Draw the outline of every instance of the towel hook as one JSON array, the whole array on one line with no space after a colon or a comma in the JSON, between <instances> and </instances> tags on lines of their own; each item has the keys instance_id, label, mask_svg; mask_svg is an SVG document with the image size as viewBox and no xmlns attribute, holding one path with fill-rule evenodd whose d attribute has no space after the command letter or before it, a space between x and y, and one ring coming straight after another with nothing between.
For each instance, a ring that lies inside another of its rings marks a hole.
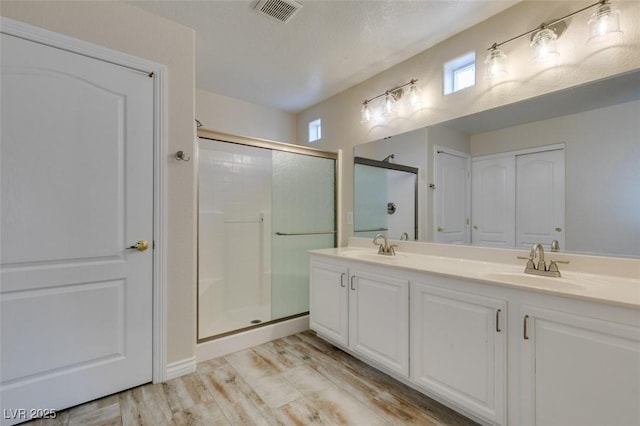
<instances>
[{"instance_id":1,"label":"towel hook","mask_svg":"<svg viewBox=\"0 0 640 426\"><path fill-rule=\"evenodd\" d=\"M180 150L181 151L177 151L175 155L176 159L182 161L190 161L191 159L191 157L185 155L184 151Z\"/></svg>"}]
</instances>

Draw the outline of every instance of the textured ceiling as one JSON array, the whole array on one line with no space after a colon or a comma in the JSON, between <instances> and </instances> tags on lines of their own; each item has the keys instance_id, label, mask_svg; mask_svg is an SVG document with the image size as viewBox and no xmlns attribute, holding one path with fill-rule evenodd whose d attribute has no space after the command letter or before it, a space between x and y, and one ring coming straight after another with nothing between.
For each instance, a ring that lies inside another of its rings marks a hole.
<instances>
[{"instance_id":1,"label":"textured ceiling","mask_svg":"<svg viewBox=\"0 0 640 426\"><path fill-rule=\"evenodd\" d=\"M297 0L304 6L290 22L284 24L260 15L254 9L256 1L235 0L227 1L136 1L132 4L194 29L196 33L196 86L224 95L291 112L298 112L354 85L515 4L517 0L494 0L340 1Z\"/></svg>"}]
</instances>

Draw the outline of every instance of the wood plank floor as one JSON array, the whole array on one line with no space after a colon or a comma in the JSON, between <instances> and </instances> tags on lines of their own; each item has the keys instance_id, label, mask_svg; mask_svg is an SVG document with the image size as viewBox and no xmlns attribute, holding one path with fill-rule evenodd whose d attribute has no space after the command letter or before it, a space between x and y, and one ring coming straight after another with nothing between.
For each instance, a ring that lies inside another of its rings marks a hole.
<instances>
[{"instance_id":1,"label":"wood plank floor","mask_svg":"<svg viewBox=\"0 0 640 426\"><path fill-rule=\"evenodd\" d=\"M32 421L29 425L241 425L467 425L476 424L468 419L370 367L320 339L312 331L307 331L199 364L196 373L174 379L162 384L148 384L59 412L56 419Z\"/></svg>"}]
</instances>

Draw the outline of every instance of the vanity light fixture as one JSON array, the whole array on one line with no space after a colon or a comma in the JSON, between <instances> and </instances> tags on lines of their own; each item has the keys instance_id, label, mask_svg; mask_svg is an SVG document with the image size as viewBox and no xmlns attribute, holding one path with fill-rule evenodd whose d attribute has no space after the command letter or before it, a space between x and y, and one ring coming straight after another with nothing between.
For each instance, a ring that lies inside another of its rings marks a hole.
<instances>
[{"instance_id":1,"label":"vanity light fixture","mask_svg":"<svg viewBox=\"0 0 640 426\"><path fill-rule=\"evenodd\" d=\"M383 111L384 115L388 115L392 113L393 111L394 105L396 101L396 94L391 94L388 90L385 94L384 101L384 107Z\"/></svg>"},{"instance_id":2,"label":"vanity light fixture","mask_svg":"<svg viewBox=\"0 0 640 426\"><path fill-rule=\"evenodd\" d=\"M408 102L412 107L416 108L421 106L421 102L420 91L416 84L416 80L412 80L410 83L408 97Z\"/></svg>"},{"instance_id":3,"label":"vanity light fixture","mask_svg":"<svg viewBox=\"0 0 640 426\"><path fill-rule=\"evenodd\" d=\"M489 52L485 61L485 76L490 79L495 78L506 76L508 73L506 65L507 63L507 57L502 50L498 48L496 43L489 49Z\"/></svg>"},{"instance_id":4,"label":"vanity light fixture","mask_svg":"<svg viewBox=\"0 0 640 426\"><path fill-rule=\"evenodd\" d=\"M361 110L361 123L367 123L371 121L372 117L372 112L370 107L369 106L368 101L365 101Z\"/></svg>"},{"instance_id":5,"label":"vanity light fixture","mask_svg":"<svg viewBox=\"0 0 640 426\"><path fill-rule=\"evenodd\" d=\"M413 107L419 107L420 103L420 99L419 90L416 84L418 80L416 79L412 79L407 83L397 86L369 99L365 99L362 105L361 114L361 123L365 124L370 122L374 116L373 106L372 102L382 98L384 98L380 106L381 111L379 115L384 116L388 116L394 111L396 103L402 98L405 93L405 88L409 86L407 97L408 103Z\"/></svg>"},{"instance_id":6,"label":"vanity light fixture","mask_svg":"<svg viewBox=\"0 0 640 426\"><path fill-rule=\"evenodd\" d=\"M494 43L488 50L488 54L485 63L485 77L490 78L500 77L507 74L506 56L499 47L505 44L526 36L531 36L531 46L533 50L532 60L537 61L545 61L559 56L556 46L556 41L566 27L565 20L583 11L596 7L588 23L589 27L589 41L599 39L611 34L620 34L619 17L618 10L611 5L609 0L599 0L599 1L562 17L542 24L538 27L499 43Z\"/></svg>"},{"instance_id":7,"label":"vanity light fixture","mask_svg":"<svg viewBox=\"0 0 640 426\"><path fill-rule=\"evenodd\" d=\"M619 21L619 11L608 2L601 2L591 16L590 20L588 21L589 31L589 37L588 42L598 41L609 35L618 35L622 34Z\"/></svg>"},{"instance_id":8,"label":"vanity light fixture","mask_svg":"<svg viewBox=\"0 0 640 426\"><path fill-rule=\"evenodd\" d=\"M532 60L539 62L545 62L555 60L559 55L556 46L556 41L558 36L554 30L543 25L540 30L533 33L530 45L533 49L533 55Z\"/></svg>"}]
</instances>

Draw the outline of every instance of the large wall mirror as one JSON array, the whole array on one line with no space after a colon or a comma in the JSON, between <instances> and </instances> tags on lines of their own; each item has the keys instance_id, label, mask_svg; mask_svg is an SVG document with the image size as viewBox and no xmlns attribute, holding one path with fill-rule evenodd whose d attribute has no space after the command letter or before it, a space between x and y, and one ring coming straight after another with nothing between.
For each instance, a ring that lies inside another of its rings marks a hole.
<instances>
[{"instance_id":1,"label":"large wall mirror","mask_svg":"<svg viewBox=\"0 0 640 426\"><path fill-rule=\"evenodd\" d=\"M393 239L409 238L421 241L479 245L483 246L529 248L532 242L541 242L549 248L553 240L559 241L560 251L640 258L640 70L587 84L357 146L354 151L354 236L369 236L373 233L382 233ZM395 170L411 170L404 177Z\"/></svg>"}]
</instances>

